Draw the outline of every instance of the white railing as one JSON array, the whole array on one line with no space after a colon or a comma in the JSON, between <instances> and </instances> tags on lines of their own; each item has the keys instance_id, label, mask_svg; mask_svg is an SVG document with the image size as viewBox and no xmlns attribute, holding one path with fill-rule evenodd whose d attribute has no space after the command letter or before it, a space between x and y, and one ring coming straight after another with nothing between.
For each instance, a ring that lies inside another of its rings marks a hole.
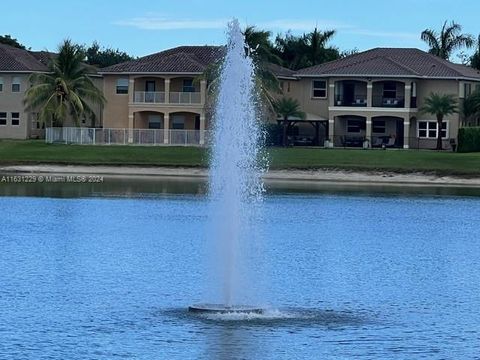
<instances>
[{"instance_id":1,"label":"white railing","mask_svg":"<svg viewBox=\"0 0 480 360\"><path fill-rule=\"evenodd\" d=\"M69 127L51 127L46 129L46 143L57 143L87 145L145 145L196 146L204 146L208 141L210 131L202 130L150 129L107 128L91 128Z\"/></svg>"},{"instance_id":2,"label":"white railing","mask_svg":"<svg viewBox=\"0 0 480 360\"><path fill-rule=\"evenodd\" d=\"M165 92L151 92L139 91L135 91L134 94L134 102L139 103L165 103Z\"/></svg>"},{"instance_id":3,"label":"white railing","mask_svg":"<svg viewBox=\"0 0 480 360\"><path fill-rule=\"evenodd\" d=\"M170 103L175 104L200 104L201 102L201 93L199 92L170 92L170 96L169 97Z\"/></svg>"}]
</instances>

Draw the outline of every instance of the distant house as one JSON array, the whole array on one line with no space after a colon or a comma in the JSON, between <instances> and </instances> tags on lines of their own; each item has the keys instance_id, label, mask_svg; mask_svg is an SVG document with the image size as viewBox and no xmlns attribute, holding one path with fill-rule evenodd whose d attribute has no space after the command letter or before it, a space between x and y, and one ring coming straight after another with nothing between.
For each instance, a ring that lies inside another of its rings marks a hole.
<instances>
[{"instance_id":1,"label":"distant house","mask_svg":"<svg viewBox=\"0 0 480 360\"><path fill-rule=\"evenodd\" d=\"M33 73L38 73L47 72L48 53L44 52L33 52L12 47L4 44L0 44L0 138L5 138L24 139L41 135L41 125L37 120L36 113L29 113L25 111L23 101L26 89L30 86L28 80L29 76Z\"/></svg>"},{"instance_id":2,"label":"distant house","mask_svg":"<svg viewBox=\"0 0 480 360\"><path fill-rule=\"evenodd\" d=\"M27 112L23 103L26 90L30 87L29 78L32 73L47 73L49 70L48 65L52 58L56 54L44 51L30 51L13 47L8 45L0 44L0 138L21 139L36 138L44 136L44 129L45 125L38 122L38 112ZM102 88L102 79L96 73L92 67L92 77L99 88ZM101 124L101 107L95 108L97 115L97 125ZM83 124L89 126L90 124Z\"/></svg>"},{"instance_id":3,"label":"distant house","mask_svg":"<svg viewBox=\"0 0 480 360\"><path fill-rule=\"evenodd\" d=\"M302 108L307 114L306 122L323 124L319 139L314 139L312 127L297 120L297 132L292 135L293 140L309 138L314 142L321 144L328 138L335 147L385 146L403 148L433 148L437 134L437 123L434 115L419 112L426 97L432 92L454 95L461 105L463 99L480 86L480 72L467 66L452 63L420 50L412 48L376 48L338 60L303 69L292 74L295 79L287 82L284 96L295 98L300 102ZM460 112L445 119L441 131L447 147L457 136L462 117Z\"/></svg>"},{"instance_id":4,"label":"distant house","mask_svg":"<svg viewBox=\"0 0 480 360\"><path fill-rule=\"evenodd\" d=\"M204 130L210 127L209 112L207 108L207 81L197 79L210 66L221 60L224 54L225 48L218 46L181 46L134 60L104 68L99 71L104 77L104 95L107 101L104 111L104 128L152 129L168 129L163 132L164 139L156 139L166 144L174 141L175 134L183 135L183 132L173 130L197 130L199 135L198 144L204 144ZM271 70L277 77L281 78L285 77L285 71L289 76L292 72L279 66L272 65Z\"/></svg>"}]
</instances>

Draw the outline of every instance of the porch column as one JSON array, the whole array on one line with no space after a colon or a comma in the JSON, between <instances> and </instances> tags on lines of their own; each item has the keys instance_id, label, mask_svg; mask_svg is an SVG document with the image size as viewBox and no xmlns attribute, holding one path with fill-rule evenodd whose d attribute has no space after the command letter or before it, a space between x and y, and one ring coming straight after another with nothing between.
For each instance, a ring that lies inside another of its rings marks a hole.
<instances>
[{"instance_id":1,"label":"porch column","mask_svg":"<svg viewBox=\"0 0 480 360\"><path fill-rule=\"evenodd\" d=\"M409 147L410 129L410 125L409 118L404 118L403 122L404 132L404 143L403 147L404 149L408 149Z\"/></svg>"},{"instance_id":2,"label":"porch column","mask_svg":"<svg viewBox=\"0 0 480 360\"><path fill-rule=\"evenodd\" d=\"M372 107L373 105L373 84L369 82L368 84L367 82L367 107Z\"/></svg>"},{"instance_id":3,"label":"porch column","mask_svg":"<svg viewBox=\"0 0 480 360\"><path fill-rule=\"evenodd\" d=\"M134 101L134 89L135 79L133 78L129 78L128 93L129 103L133 103Z\"/></svg>"},{"instance_id":4,"label":"porch column","mask_svg":"<svg viewBox=\"0 0 480 360\"><path fill-rule=\"evenodd\" d=\"M207 81L205 80L201 80L200 83L200 89L201 103L202 105L205 104L206 100L207 85Z\"/></svg>"},{"instance_id":5,"label":"porch column","mask_svg":"<svg viewBox=\"0 0 480 360\"><path fill-rule=\"evenodd\" d=\"M403 106L406 108L410 108L411 106L411 84L409 83L405 83L405 87L404 96L405 97L404 102L405 105Z\"/></svg>"},{"instance_id":6,"label":"porch column","mask_svg":"<svg viewBox=\"0 0 480 360\"><path fill-rule=\"evenodd\" d=\"M366 139L367 139L369 143L368 147L371 147L372 137L372 120L370 116L367 116L366 119Z\"/></svg>"},{"instance_id":7,"label":"porch column","mask_svg":"<svg viewBox=\"0 0 480 360\"><path fill-rule=\"evenodd\" d=\"M169 142L170 127L169 123L169 113L165 113L164 116L164 122L163 120L164 126L164 144L168 144Z\"/></svg>"},{"instance_id":8,"label":"porch column","mask_svg":"<svg viewBox=\"0 0 480 360\"><path fill-rule=\"evenodd\" d=\"M170 103L170 79L166 78L167 79L164 79L165 98L165 103L168 104Z\"/></svg>"},{"instance_id":9,"label":"porch column","mask_svg":"<svg viewBox=\"0 0 480 360\"><path fill-rule=\"evenodd\" d=\"M328 137L331 143L334 144L335 144L334 132L335 124L335 120L333 119L329 119L328 122Z\"/></svg>"},{"instance_id":10,"label":"porch column","mask_svg":"<svg viewBox=\"0 0 480 360\"><path fill-rule=\"evenodd\" d=\"M129 112L128 119L128 143L133 143L133 137L134 119L134 114L133 112Z\"/></svg>"},{"instance_id":11,"label":"porch column","mask_svg":"<svg viewBox=\"0 0 480 360\"><path fill-rule=\"evenodd\" d=\"M328 94L329 106L332 107L335 105L335 83L333 80L329 80L329 90Z\"/></svg>"},{"instance_id":12,"label":"porch column","mask_svg":"<svg viewBox=\"0 0 480 360\"><path fill-rule=\"evenodd\" d=\"M200 132L199 145L202 145L202 147L205 143L205 121L205 114L203 111L200 115Z\"/></svg>"}]
</instances>

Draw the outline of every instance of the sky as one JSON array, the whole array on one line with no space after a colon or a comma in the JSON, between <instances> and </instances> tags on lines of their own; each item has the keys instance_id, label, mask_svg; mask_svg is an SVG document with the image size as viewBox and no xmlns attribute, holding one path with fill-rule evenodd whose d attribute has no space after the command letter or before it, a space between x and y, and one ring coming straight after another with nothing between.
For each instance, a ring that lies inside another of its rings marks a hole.
<instances>
[{"instance_id":1,"label":"sky","mask_svg":"<svg viewBox=\"0 0 480 360\"><path fill-rule=\"evenodd\" d=\"M80 44L91 44L95 39L102 45L120 49L134 56L142 56L180 45L219 45L225 43L225 27L227 22L235 16L244 25L254 25L259 28L271 31L274 35L290 31L296 35L311 31L316 25L320 30L333 29L338 31L331 44L343 50L364 50L375 47L417 47L426 50L426 46L419 38L421 31L427 28L440 29L445 20L453 20L463 25L464 31L477 37L480 32L478 17L480 13L480 0L403 0L394 2L374 0L310 0L244 0L238 1L196 0L83 0L74 2L54 0L23 0L9 3L8 8L2 7L2 20L0 24L0 34L10 34L32 50L55 50L60 42L67 37Z\"/></svg>"}]
</instances>

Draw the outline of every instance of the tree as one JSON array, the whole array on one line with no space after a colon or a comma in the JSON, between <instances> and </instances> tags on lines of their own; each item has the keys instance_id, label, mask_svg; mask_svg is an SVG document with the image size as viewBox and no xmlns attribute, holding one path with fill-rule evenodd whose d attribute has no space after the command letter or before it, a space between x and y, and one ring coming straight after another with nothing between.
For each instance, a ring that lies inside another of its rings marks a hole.
<instances>
[{"instance_id":1,"label":"tree","mask_svg":"<svg viewBox=\"0 0 480 360\"><path fill-rule=\"evenodd\" d=\"M452 21L449 25L446 20L440 32L430 29L424 30L421 34L421 39L428 44L430 53L440 57L446 60L449 60L453 52L464 47L471 48L475 42L471 35L462 33L462 26Z\"/></svg>"},{"instance_id":2,"label":"tree","mask_svg":"<svg viewBox=\"0 0 480 360\"><path fill-rule=\"evenodd\" d=\"M247 26L243 33L245 37L245 42L250 50L252 55L258 60L262 62L268 62L278 64L283 63L279 56L274 53L274 47L271 41L270 42L271 32L269 31L261 30L257 30L255 26Z\"/></svg>"},{"instance_id":3,"label":"tree","mask_svg":"<svg viewBox=\"0 0 480 360\"><path fill-rule=\"evenodd\" d=\"M126 53L117 49L101 47L99 43L95 41L91 46L87 48L83 47L86 59L86 63L92 65L97 66L101 68L113 65L127 61L133 60L134 58Z\"/></svg>"},{"instance_id":4,"label":"tree","mask_svg":"<svg viewBox=\"0 0 480 360\"><path fill-rule=\"evenodd\" d=\"M476 121L475 121L480 115L480 90L476 90L464 99L462 106L462 112L465 120L464 125L470 126L473 122L475 125Z\"/></svg>"},{"instance_id":5,"label":"tree","mask_svg":"<svg viewBox=\"0 0 480 360\"><path fill-rule=\"evenodd\" d=\"M287 33L284 38L279 34L275 41L275 48L278 55L283 61L283 65L291 69L296 70L334 60L339 59L341 55L338 49L327 45L328 42L332 39L335 34L335 30L319 31L316 27L312 32L298 36Z\"/></svg>"},{"instance_id":6,"label":"tree","mask_svg":"<svg viewBox=\"0 0 480 360\"><path fill-rule=\"evenodd\" d=\"M474 68L475 69L480 70L480 34L477 39L477 46L474 53L470 58L470 66Z\"/></svg>"},{"instance_id":7,"label":"tree","mask_svg":"<svg viewBox=\"0 0 480 360\"><path fill-rule=\"evenodd\" d=\"M87 72L87 69L82 61L84 59L84 55L78 45L74 44L69 40L65 40L59 47L57 56L50 63L48 73L38 73L30 75L30 81L32 85L26 92L24 102L28 111L35 111L39 110L39 117L40 121L46 123L50 120L52 124L59 126L63 124L67 116L71 116L77 127L80 119L90 117L93 123L95 119L94 113L89 104L105 104L105 99L101 91L94 84Z\"/></svg>"},{"instance_id":8,"label":"tree","mask_svg":"<svg viewBox=\"0 0 480 360\"><path fill-rule=\"evenodd\" d=\"M3 44L9 45L20 49L24 49L25 51L26 47L23 44L19 43L17 39L10 37L12 36L7 34L3 36L0 35L0 43Z\"/></svg>"},{"instance_id":9,"label":"tree","mask_svg":"<svg viewBox=\"0 0 480 360\"><path fill-rule=\"evenodd\" d=\"M457 113L457 102L453 95L447 94L432 93L427 97L425 99L425 103L420 111L424 113L428 113L436 116L437 120L437 143L436 150L442 150L442 129L443 119L447 116L452 114Z\"/></svg>"},{"instance_id":10,"label":"tree","mask_svg":"<svg viewBox=\"0 0 480 360\"><path fill-rule=\"evenodd\" d=\"M289 98L284 97L277 100L274 104L274 108L277 115L283 119L283 133L282 140L283 146L287 146L287 137L288 131L290 124L289 118L296 117L302 119L306 118L305 112L301 111L299 102L295 99Z\"/></svg>"}]
</instances>

